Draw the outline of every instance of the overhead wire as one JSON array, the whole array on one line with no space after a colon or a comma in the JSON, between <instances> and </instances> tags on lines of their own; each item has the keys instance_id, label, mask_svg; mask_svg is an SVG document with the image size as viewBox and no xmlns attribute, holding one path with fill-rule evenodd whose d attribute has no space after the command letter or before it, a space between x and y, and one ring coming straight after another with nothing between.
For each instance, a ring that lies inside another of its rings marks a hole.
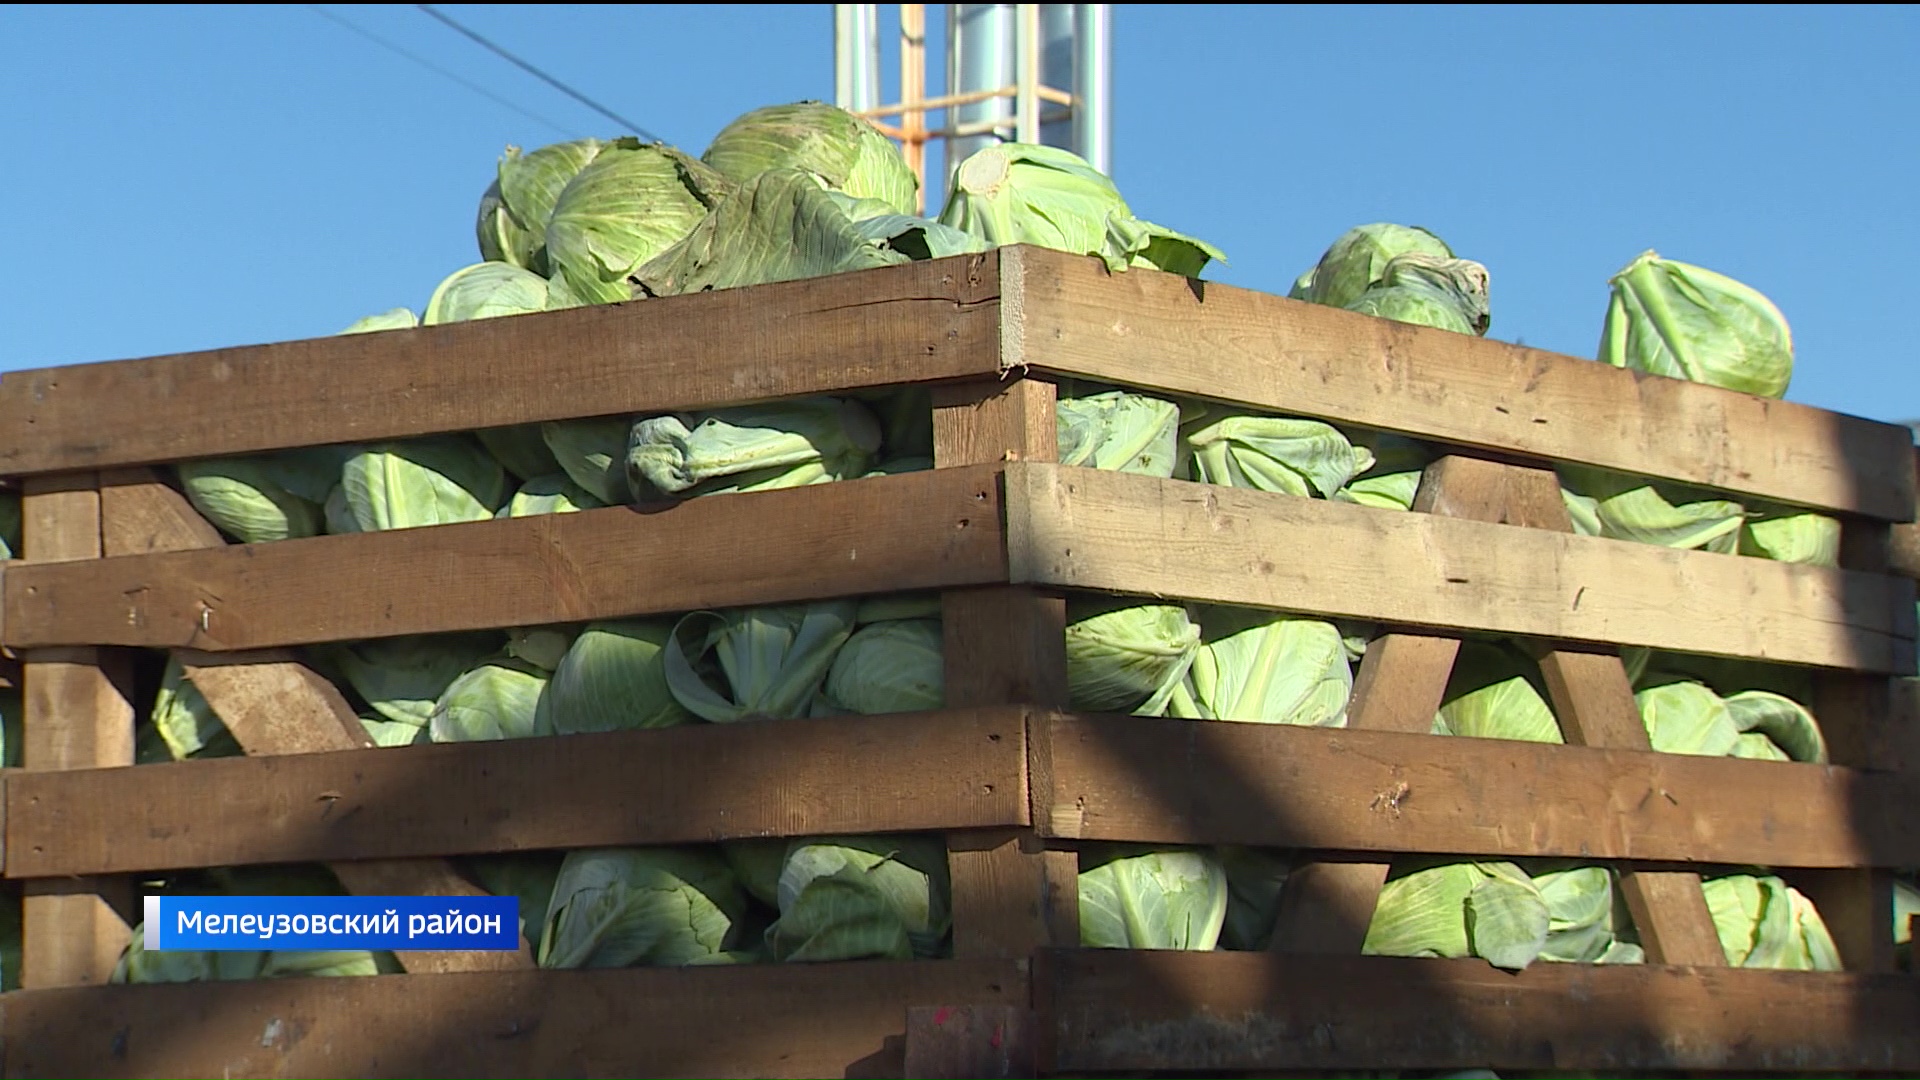
<instances>
[{"instance_id":1,"label":"overhead wire","mask_svg":"<svg viewBox=\"0 0 1920 1080\"><path fill-rule=\"evenodd\" d=\"M630 132L652 142L664 142L659 137L609 109L443 13L430 4L415 4L418 9L452 29L605 117L622 125Z\"/></svg>"},{"instance_id":2,"label":"overhead wire","mask_svg":"<svg viewBox=\"0 0 1920 1080\"><path fill-rule=\"evenodd\" d=\"M577 132L531 111L372 32L316 4L308 4L308 8L328 20L414 63L438 74L506 108L568 137L577 137Z\"/></svg>"}]
</instances>

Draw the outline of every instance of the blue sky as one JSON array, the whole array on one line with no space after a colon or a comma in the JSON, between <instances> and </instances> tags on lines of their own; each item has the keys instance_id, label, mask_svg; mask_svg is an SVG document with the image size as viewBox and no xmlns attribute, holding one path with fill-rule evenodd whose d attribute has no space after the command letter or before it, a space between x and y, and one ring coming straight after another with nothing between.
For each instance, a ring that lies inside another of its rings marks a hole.
<instances>
[{"instance_id":1,"label":"blue sky","mask_svg":"<svg viewBox=\"0 0 1920 1080\"><path fill-rule=\"evenodd\" d=\"M1917 54L1920 11L1910 7L1603 8L1116 7L1114 174L1138 214L1222 245L1232 262L1209 277L1279 293L1347 226L1379 219L1426 225L1493 272L1493 337L1592 356L1612 273L1647 248L1732 275L1771 295L1794 325L1798 362L1790 399L1889 421L1920 417L1908 259L1920 250ZM442 276L474 260L473 211L503 147L614 133L600 117L406 5L325 8L518 106L511 109L299 7L0 7L0 132L10 158L0 177L11 257L0 261L0 371L322 335L391 306L421 307ZM449 13L659 135L697 153L732 116L764 104L832 95L830 6L446 6Z\"/></svg>"}]
</instances>

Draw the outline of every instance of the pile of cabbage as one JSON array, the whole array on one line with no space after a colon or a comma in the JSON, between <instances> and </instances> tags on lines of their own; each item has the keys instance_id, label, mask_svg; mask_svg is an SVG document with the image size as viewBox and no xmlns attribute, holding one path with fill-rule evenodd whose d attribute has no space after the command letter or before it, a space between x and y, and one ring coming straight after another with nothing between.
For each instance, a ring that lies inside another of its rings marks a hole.
<instances>
[{"instance_id":1,"label":"pile of cabbage","mask_svg":"<svg viewBox=\"0 0 1920 1080\"><path fill-rule=\"evenodd\" d=\"M990 147L959 165L953 196L936 219L914 215L914 176L872 126L828 105L804 103L753 111L727 127L698 159L666 145L586 139L504 156L479 208L480 259L443 280L418 315L403 307L358 321L344 332L365 333L780 281L1028 243L1099 257L1116 273L1138 266L1197 276L1219 250L1135 216L1110 180L1067 151L1014 144ZM937 597L897 596L342 644L310 651L307 660L343 688L378 745L482 740L939 708L943 660ZM840 481L932 467L930 399L909 389L672 414L604 417L182 464L177 474L188 499L229 537L244 543L581 510ZM497 856L465 860L467 873L489 892L520 897L523 930L548 968L940 956L948 933L946 859L939 837L869 836ZM1237 609L1089 597L1072 601L1066 640L1072 705L1085 711L1340 727L1369 628ZM1057 413L1064 463L1406 510L1433 449L1407 439L1101 385L1065 383ZM1421 862L1397 865L1366 941L1369 953L1480 957L1510 968L1541 960L1632 963L1640 955L1605 868L1569 864ZM1091 947L1263 948L1289 862L1282 852L1107 845L1082 856L1082 941ZM1423 229L1376 223L1348 231L1296 282L1294 297L1399 321L1482 335L1490 328L1489 274ZM1780 361L1762 348L1767 322L1713 314L1750 296L1644 259L1617 278L1604 359L1703 380ZM1827 519L1717 506L1666 485L1563 473L1575 525L1593 534L1831 564ZM1677 675L1649 659L1639 670L1642 709L1658 749L1821 761L1818 725L1784 692ZM1707 890L1732 963L1821 967L1832 953L1812 908L1775 877L1747 872L1713 878ZM1434 730L1448 734L1558 740L1551 713L1507 646L1489 642L1466 655ZM140 761L237 754L233 737L177 664L170 664L139 740ZM379 957L156 963L133 948L122 965L129 981L383 971Z\"/></svg>"}]
</instances>

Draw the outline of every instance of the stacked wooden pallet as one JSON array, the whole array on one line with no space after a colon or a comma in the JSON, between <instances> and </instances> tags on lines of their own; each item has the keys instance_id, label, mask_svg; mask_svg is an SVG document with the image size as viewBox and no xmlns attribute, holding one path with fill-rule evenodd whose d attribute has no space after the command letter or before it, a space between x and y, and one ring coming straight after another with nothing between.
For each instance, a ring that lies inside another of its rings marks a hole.
<instances>
[{"instance_id":1,"label":"stacked wooden pallet","mask_svg":"<svg viewBox=\"0 0 1920 1080\"><path fill-rule=\"evenodd\" d=\"M26 694L26 767L5 776L5 876L25 886L24 990L0 997L6 1075L866 1075L1386 1068L1896 1070L1920 1068L1920 980L1892 972L1889 868L1920 864L1920 723L1905 706L1915 665L1915 590L1897 570L1916 499L1907 430L1482 340L1029 248L785 284L406 331L12 374L0 380L0 472L23 485L26 559L4 569L0 642L18 655ZM952 960L545 972L513 954L402 954L405 976L103 987L128 933L132 874L194 867L323 861L356 893L471 894L447 858L487 852L908 830L946 835L953 886ZM493 743L371 748L345 700L290 650L321 643L907 591L942 593L946 708L936 713L723 725ZM933 386L936 470L683 503L230 547L152 467L171 461L590 416L700 408L916 383ZM1227 603L1364 620L1390 628L1367 649L1346 730L1072 714L1067 708L1064 596L1078 590ZM1415 514L1053 465L1057 378L1089 379L1410 435L1451 449L1424 475ZM1360 941L1394 853L1613 860L1651 962L1639 967L1536 965L1517 975L1478 962L1361 957ZM1290 878L1270 954L1078 950L1077 844L1101 840L1253 845L1314 853ZM1816 667L1832 767L1651 753L1619 655L1625 645ZM1656 476L1843 518L1842 570L1572 536L1550 467L1559 461ZM1727 969L1697 884L1701 867L1774 866L1818 904L1849 970L1822 974ZM1427 735L1464 632L1535 639L1566 746ZM173 650L249 756L133 767L133 707L121 671L127 649Z\"/></svg>"}]
</instances>

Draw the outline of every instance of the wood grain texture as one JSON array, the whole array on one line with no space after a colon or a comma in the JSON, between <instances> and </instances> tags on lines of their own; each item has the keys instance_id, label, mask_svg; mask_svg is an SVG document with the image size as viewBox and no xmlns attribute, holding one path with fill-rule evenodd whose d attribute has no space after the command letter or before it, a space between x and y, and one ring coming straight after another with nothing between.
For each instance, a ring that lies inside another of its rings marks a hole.
<instances>
[{"instance_id":1,"label":"wood grain texture","mask_svg":"<svg viewBox=\"0 0 1920 1080\"><path fill-rule=\"evenodd\" d=\"M767 286L371 334L351 335L135 360L6 373L0 380L0 474L17 475L177 461L297 446L364 441L594 415L672 411L897 384L998 373L997 257L990 253Z\"/></svg>"},{"instance_id":2,"label":"wood grain texture","mask_svg":"<svg viewBox=\"0 0 1920 1080\"><path fill-rule=\"evenodd\" d=\"M380 859L578 847L712 842L728 838L1004 827L1027 824L1022 710L1006 709L682 727L659 730L331 753L199 760L124 769L23 776L7 786L8 876L47 877L77 873L284 862Z\"/></svg>"},{"instance_id":3,"label":"wood grain texture","mask_svg":"<svg viewBox=\"0 0 1920 1080\"><path fill-rule=\"evenodd\" d=\"M79 565L21 566L5 575L8 644L20 647L83 643L230 651L421 633L571 622L655 613L1005 581L999 481L991 467L923 472L785 490L708 497L666 507L620 508L129 557ZM342 587L373 581L379 588Z\"/></svg>"},{"instance_id":4,"label":"wood grain texture","mask_svg":"<svg viewBox=\"0 0 1920 1080\"><path fill-rule=\"evenodd\" d=\"M1682 481L1784 503L1859 513L1891 522L1914 520L1913 437L1905 428L1431 328L1420 327L1153 271L1111 274L1095 259L1021 247L1001 257L1010 305L1017 277L1023 336L1009 351L1034 370L1098 379L1409 434L1445 442Z\"/></svg>"},{"instance_id":5,"label":"wood grain texture","mask_svg":"<svg viewBox=\"0 0 1920 1080\"><path fill-rule=\"evenodd\" d=\"M1911 582L1894 577L1659 547L1126 474L1026 463L1008 465L1008 557L1014 583L1221 602L1394 623L1665 649L1886 673L1914 670L1915 605Z\"/></svg>"},{"instance_id":6,"label":"wood grain texture","mask_svg":"<svg viewBox=\"0 0 1920 1080\"><path fill-rule=\"evenodd\" d=\"M1906 1074L1920 1067L1920 980L1909 977L1723 969L1537 963L1520 973L1499 971L1478 960L1087 950L1045 953L1036 974L1036 1009L1050 1020L1053 1058L1042 1067L1070 1075L1126 1071L1425 1069L1570 1070L1580 1074L1644 1069L1665 1076L1677 1069Z\"/></svg>"},{"instance_id":7,"label":"wood grain texture","mask_svg":"<svg viewBox=\"0 0 1920 1080\"><path fill-rule=\"evenodd\" d=\"M1028 982L1012 963L942 961L915 963L874 962L431 975L111 987L84 992L55 990L8 995L4 1012L7 1075L15 1077L253 1076L258 1077L510 1077L560 1075L583 1077L820 1077L901 1075L900 1049L910 1004L1025 1005Z\"/></svg>"},{"instance_id":8,"label":"wood grain texture","mask_svg":"<svg viewBox=\"0 0 1920 1080\"><path fill-rule=\"evenodd\" d=\"M1031 829L976 834L948 833L955 957L973 959L1017 959L1046 944L1078 944L1078 856L1072 851L1046 851ZM943 698L948 707L1019 705L1054 707L1066 705L1065 598L1035 590L1002 586L947 590L942 594ZM935 388L932 401L936 466L941 470L1022 461L1050 461L1057 457L1056 387L1048 381L1014 378ZM1003 321L1018 312L1002 310ZM1023 769L1023 787L1031 782Z\"/></svg>"},{"instance_id":9,"label":"wood grain texture","mask_svg":"<svg viewBox=\"0 0 1920 1080\"><path fill-rule=\"evenodd\" d=\"M1038 1020L1032 1009L1015 1005L953 1006L909 1006L904 1051L904 1076L932 1080L1031 1077L1036 1076Z\"/></svg>"},{"instance_id":10,"label":"wood grain texture","mask_svg":"<svg viewBox=\"0 0 1920 1080\"><path fill-rule=\"evenodd\" d=\"M1035 792L1038 828L1065 839L1522 857L1543 856L1783 866L1847 867L1912 864L1920 854L1920 841L1909 828L1920 796L1890 775L1820 766L1414 734L1223 722L1062 714L1033 720L1032 739L1051 760L1046 790Z\"/></svg>"},{"instance_id":11,"label":"wood grain texture","mask_svg":"<svg viewBox=\"0 0 1920 1080\"><path fill-rule=\"evenodd\" d=\"M22 751L23 775L95 768L115 769L133 764L133 714L130 702L130 669L124 656L96 649L57 649L32 651L23 656ZM130 937L131 886L124 880L80 878L31 884L24 892L22 911L21 985L31 988L105 984ZM97 478L90 473L72 476L29 479L23 486L21 506L23 553L32 562L49 561L84 567L101 554L102 532Z\"/></svg>"}]
</instances>

